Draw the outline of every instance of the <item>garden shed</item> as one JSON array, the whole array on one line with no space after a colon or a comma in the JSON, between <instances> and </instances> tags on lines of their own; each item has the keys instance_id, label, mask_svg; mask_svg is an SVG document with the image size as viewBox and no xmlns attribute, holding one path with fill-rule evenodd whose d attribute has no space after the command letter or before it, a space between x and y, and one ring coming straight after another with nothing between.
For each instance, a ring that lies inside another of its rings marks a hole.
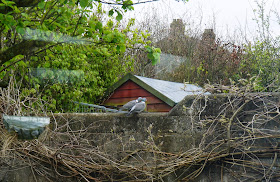
<instances>
[{"instance_id":1,"label":"garden shed","mask_svg":"<svg viewBox=\"0 0 280 182\"><path fill-rule=\"evenodd\" d=\"M195 95L199 94L203 92L203 88L200 87L193 84L187 84L167 81L139 76L129 73L123 77L111 87L107 91L108 98L102 104L106 106L111 106L120 107L126 103L131 100L137 99L139 97L143 97L147 98L147 106L146 110L149 112L168 112L187 95Z\"/></svg>"}]
</instances>

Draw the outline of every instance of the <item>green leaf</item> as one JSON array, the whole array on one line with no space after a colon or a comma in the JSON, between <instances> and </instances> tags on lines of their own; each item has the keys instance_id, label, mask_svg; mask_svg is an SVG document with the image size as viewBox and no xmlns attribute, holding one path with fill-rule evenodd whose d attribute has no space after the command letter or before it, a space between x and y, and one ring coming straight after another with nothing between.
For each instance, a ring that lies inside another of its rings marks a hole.
<instances>
[{"instance_id":1,"label":"green leaf","mask_svg":"<svg viewBox=\"0 0 280 182\"><path fill-rule=\"evenodd\" d=\"M147 46L145 47L147 52L150 53L152 52L152 48L149 46Z\"/></svg>"},{"instance_id":2,"label":"green leaf","mask_svg":"<svg viewBox=\"0 0 280 182\"><path fill-rule=\"evenodd\" d=\"M82 7L83 8L87 7L87 6L89 2L89 0L79 0L81 8Z\"/></svg>"},{"instance_id":3,"label":"green leaf","mask_svg":"<svg viewBox=\"0 0 280 182\"><path fill-rule=\"evenodd\" d=\"M101 22L99 20L96 25L96 29L98 29L101 33L103 30L103 26Z\"/></svg>"},{"instance_id":4,"label":"green leaf","mask_svg":"<svg viewBox=\"0 0 280 182\"><path fill-rule=\"evenodd\" d=\"M147 46L145 47L147 52L148 52L147 56L149 60L150 59L152 61L152 65L154 65L158 63L159 61L160 63L160 56L161 50L159 48L149 47L151 46Z\"/></svg>"},{"instance_id":5,"label":"green leaf","mask_svg":"<svg viewBox=\"0 0 280 182\"><path fill-rule=\"evenodd\" d=\"M26 17L30 16L26 13L21 13L22 16Z\"/></svg>"},{"instance_id":6,"label":"green leaf","mask_svg":"<svg viewBox=\"0 0 280 182\"><path fill-rule=\"evenodd\" d=\"M112 16L114 14L114 10L112 8L109 12L109 16Z\"/></svg>"},{"instance_id":7,"label":"green leaf","mask_svg":"<svg viewBox=\"0 0 280 182\"><path fill-rule=\"evenodd\" d=\"M123 52L127 51L126 50L126 46L125 45L121 45L120 47L120 51Z\"/></svg>"},{"instance_id":8,"label":"green leaf","mask_svg":"<svg viewBox=\"0 0 280 182\"><path fill-rule=\"evenodd\" d=\"M126 7L128 8L127 9L132 11L133 9L134 11L134 7L131 5Z\"/></svg>"},{"instance_id":9,"label":"green leaf","mask_svg":"<svg viewBox=\"0 0 280 182\"><path fill-rule=\"evenodd\" d=\"M117 45L116 49L117 51L118 52L122 52L123 54L126 50L126 46L122 44L123 45Z\"/></svg>"},{"instance_id":10,"label":"green leaf","mask_svg":"<svg viewBox=\"0 0 280 182\"><path fill-rule=\"evenodd\" d=\"M18 34L23 35L25 32L24 28L20 27L17 26L16 29L17 33L20 33Z\"/></svg>"},{"instance_id":11,"label":"green leaf","mask_svg":"<svg viewBox=\"0 0 280 182\"><path fill-rule=\"evenodd\" d=\"M33 89L30 89L30 93L35 94L36 92L35 88L31 88Z\"/></svg>"},{"instance_id":12,"label":"green leaf","mask_svg":"<svg viewBox=\"0 0 280 182\"><path fill-rule=\"evenodd\" d=\"M107 42L111 42L113 38L113 34L111 33L110 33L106 35L105 39Z\"/></svg>"},{"instance_id":13,"label":"green leaf","mask_svg":"<svg viewBox=\"0 0 280 182\"><path fill-rule=\"evenodd\" d=\"M15 2L11 1L10 1L2 0L3 3L8 6L13 7L11 6L15 4Z\"/></svg>"},{"instance_id":14,"label":"green leaf","mask_svg":"<svg viewBox=\"0 0 280 182\"><path fill-rule=\"evenodd\" d=\"M38 4L39 9L44 9L45 5L45 3L46 2L42 1L39 3Z\"/></svg>"},{"instance_id":15,"label":"green leaf","mask_svg":"<svg viewBox=\"0 0 280 182\"><path fill-rule=\"evenodd\" d=\"M122 20L123 16L122 15L119 11L117 11L118 15L116 17L117 22L118 21Z\"/></svg>"},{"instance_id":16,"label":"green leaf","mask_svg":"<svg viewBox=\"0 0 280 182\"><path fill-rule=\"evenodd\" d=\"M153 60L153 54L152 53L148 53L147 57L149 58L147 59Z\"/></svg>"},{"instance_id":17,"label":"green leaf","mask_svg":"<svg viewBox=\"0 0 280 182\"><path fill-rule=\"evenodd\" d=\"M133 1L129 0L125 0L127 1L123 1L123 4L122 9L126 10L125 11L129 10L133 10L134 9L132 5L133 5Z\"/></svg>"},{"instance_id":18,"label":"green leaf","mask_svg":"<svg viewBox=\"0 0 280 182\"><path fill-rule=\"evenodd\" d=\"M84 34L85 29L82 27L80 28L79 28L77 32L78 32L78 33L80 36L83 32Z\"/></svg>"},{"instance_id":19,"label":"green leaf","mask_svg":"<svg viewBox=\"0 0 280 182\"><path fill-rule=\"evenodd\" d=\"M27 65L24 61L20 61L18 64L19 66L26 67Z\"/></svg>"},{"instance_id":20,"label":"green leaf","mask_svg":"<svg viewBox=\"0 0 280 182\"><path fill-rule=\"evenodd\" d=\"M15 13L21 13L21 11L17 8L19 7L14 6L13 8Z\"/></svg>"},{"instance_id":21,"label":"green leaf","mask_svg":"<svg viewBox=\"0 0 280 182\"><path fill-rule=\"evenodd\" d=\"M152 65L154 65L160 62L160 53L153 53Z\"/></svg>"}]
</instances>

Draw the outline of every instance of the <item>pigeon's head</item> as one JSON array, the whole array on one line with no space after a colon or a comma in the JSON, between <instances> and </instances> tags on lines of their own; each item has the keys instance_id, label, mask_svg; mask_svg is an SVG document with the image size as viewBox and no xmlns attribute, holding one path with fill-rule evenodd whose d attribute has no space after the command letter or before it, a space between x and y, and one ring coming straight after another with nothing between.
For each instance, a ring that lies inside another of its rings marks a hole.
<instances>
[{"instance_id":1,"label":"pigeon's head","mask_svg":"<svg viewBox=\"0 0 280 182\"><path fill-rule=\"evenodd\" d=\"M135 101L140 102L142 102L140 101L144 98L140 97L137 97L139 98Z\"/></svg>"},{"instance_id":2,"label":"pigeon's head","mask_svg":"<svg viewBox=\"0 0 280 182\"><path fill-rule=\"evenodd\" d=\"M142 98L142 101L145 102L148 100L146 98Z\"/></svg>"}]
</instances>

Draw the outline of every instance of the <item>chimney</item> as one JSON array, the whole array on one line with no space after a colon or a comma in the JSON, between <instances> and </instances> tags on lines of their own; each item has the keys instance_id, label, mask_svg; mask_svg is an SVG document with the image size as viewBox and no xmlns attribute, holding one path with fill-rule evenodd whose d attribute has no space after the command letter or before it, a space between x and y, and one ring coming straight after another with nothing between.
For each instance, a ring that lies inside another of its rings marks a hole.
<instances>
[{"instance_id":1,"label":"chimney","mask_svg":"<svg viewBox=\"0 0 280 182\"><path fill-rule=\"evenodd\" d=\"M185 27L183 23L182 19L173 19L173 21L170 26L170 36L174 36L178 37L179 36L183 36L185 31Z\"/></svg>"},{"instance_id":2,"label":"chimney","mask_svg":"<svg viewBox=\"0 0 280 182\"><path fill-rule=\"evenodd\" d=\"M203 34L202 37L202 41L207 44L213 44L215 41L215 34L213 29L205 29Z\"/></svg>"}]
</instances>

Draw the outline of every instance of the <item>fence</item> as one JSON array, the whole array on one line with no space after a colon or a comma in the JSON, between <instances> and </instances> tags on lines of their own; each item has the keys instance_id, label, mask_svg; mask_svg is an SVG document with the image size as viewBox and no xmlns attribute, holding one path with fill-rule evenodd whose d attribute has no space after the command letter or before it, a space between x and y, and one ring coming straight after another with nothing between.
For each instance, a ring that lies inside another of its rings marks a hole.
<instances>
[{"instance_id":1,"label":"fence","mask_svg":"<svg viewBox=\"0 0 280 182\"><path fill-rule=\"evenodd\" d=\"M116 109L108 108L104 106L97 105L85 103L73 101L75 102L72 102L78 105L78 109L77 107L76 112L83 113L109 113L107 112L114 113L125 113L128 111L120 111Z\"/></svg>"}]
</instances>

